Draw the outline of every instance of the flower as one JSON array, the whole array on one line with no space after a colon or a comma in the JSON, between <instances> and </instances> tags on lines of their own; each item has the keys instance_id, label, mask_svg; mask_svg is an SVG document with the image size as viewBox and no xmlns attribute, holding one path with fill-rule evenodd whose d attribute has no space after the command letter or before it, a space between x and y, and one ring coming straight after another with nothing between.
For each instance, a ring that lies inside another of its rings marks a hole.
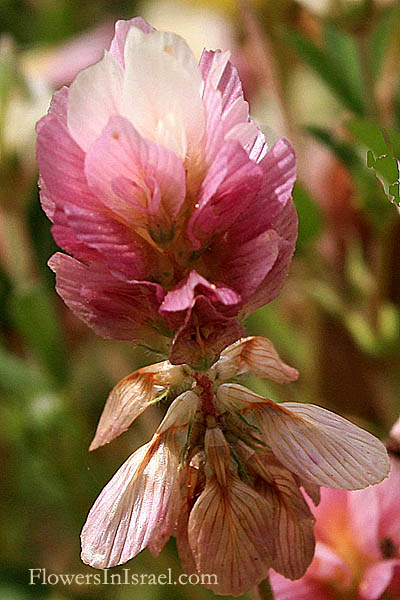
<instances>
[{"instance_id":1,"label":"flower","mask_svg":"<svg viewBox=\"0 0 400 600\"><path fill-rule=\"evenodd\" d=\"M82 531L82 558L85 563L98 568L107 568L126 562L147 546L156 556L171 535L175 536L183 567L187 573L214 574L216 579L204 584L218 594L241 595L262 581L271 567L293 580L303 575L314 554L313 517L300 487L317 503L319 498L319 485L348 489L358 489L382 480L388 472L388 460L385 448L376 438L340 417L317 406L291 403L277 404L227 380L251 373L284 383L295 380L299 373L282 361L270 341L259 337L250 337L237 342L223 351L219 360L205 373L199 373L187 366L175 366L167 361L137 371L118 384L110 394L92 444L92 449L110 441L123 432L144 409L159 398L174 399L163 420L150 442L135 452L118 471L100 494L89 514Z\"/></svg>"},{"instance_id":2,"label":"flower","mask_svg":"<svg viewBox=\"0 0 400 600\"><path fill-rule=\"evenodd\" d=\"M81 72L70 86L55 94L50 111L38 124L37 160L39 165L42 206L53 224L52 233L57 243L71 256L57 252L48 263L56 273L56 289L68 306L101 336L138 343L169 357L173 364L187 363L203 369L216 360L221 350L244 334L241 321L251 312L275 298L283 285L295 246L297 219L290 195L295 178L295 155L288 141L281 139L269 150L259 129L249 118L247 104L243 98L240 81L227 52L204 51L198 66L185 41L175 34L156 31L140 18L117 22L115 38L101 61Z\"/></svg>"},{"instance_id":3,"label":"flower","mask_svg":"<svg viewBox=\"0 0 400 600\"><path fill-rule=\"evenodd\" d=\"M320 505L312 510L316 519L315 531L317 542L315 556L305 575L297 581L292 582L275 573L271 573L271 582L276 600L302 599L329 600L348 598L354 600L376 600L380 598L400 598L400 520L399 515L400 473L400 460L392 457L390 477L376 486L355 492L327 489L322 490Z\"/></svg>"}]
</instances>

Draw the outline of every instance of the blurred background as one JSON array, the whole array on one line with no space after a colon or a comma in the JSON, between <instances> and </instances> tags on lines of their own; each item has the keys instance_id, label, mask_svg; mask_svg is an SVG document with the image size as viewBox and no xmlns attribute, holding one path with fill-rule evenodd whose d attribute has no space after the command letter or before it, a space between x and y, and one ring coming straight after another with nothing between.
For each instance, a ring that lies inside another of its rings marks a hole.
<instances>
[{"instance_id":1,"label":"blurred background","mask_svg":"<svg viewBox=\"0 0 400 600\"><path fill-rule=\"evenodd\" d=\"M400 157L400 3L387 0L260 0L246 1L124 0L0 0L0 425L3 484L0 493L0 600L128 599L138 597L144 600L212 598L212 593L195 586L50 586L28 586L30 568L46 568L49 573L93 573L80 560L79 533L95 497L128 455L151 436L166 407L152 406L129 431L109 445L89 455L88 448L108 392L122 377L155 358L129 345L100 339L73 316L57 296L47 260L56 249L50 233L50 225L38 203L34 123L47 111L52 92L72 81L79 70L100 59L111 40L115 20L141 15L157 28L175 31L185 37L198 57L203 47L230 49L254 117L270 142L283 135L293 142L298 156L299 178L293 193L300 220L299 241L290 274L281 297L248 319L248 333L270 337L286 361L301 371L299 381L284 388L259 380L248 381L252 388L276 401L289 400L318 403L343 415L384 439L400 412L400 216L394 201L399 198L398 169L395 157ZM181 572L173 539L156 560L147 550L127 565L134 573L164 573L170 566L175 576Z\"/></svg>"}]
</instances>

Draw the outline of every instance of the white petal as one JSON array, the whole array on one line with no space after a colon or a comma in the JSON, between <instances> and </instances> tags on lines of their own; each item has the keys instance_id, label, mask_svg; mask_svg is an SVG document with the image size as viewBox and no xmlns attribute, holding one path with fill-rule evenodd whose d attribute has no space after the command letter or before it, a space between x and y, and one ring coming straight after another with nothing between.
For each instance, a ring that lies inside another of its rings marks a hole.
<instances>
[{"instance_id":1,"label":"white petal","mask_svg":"<svg viewBox=\"0 0 400 600\"><path fill-rule=\"evenodd\" d=\"M282 464L305 481L327 487L343 489L360 489L379 482L387 476L390 467L386 449L378 439L336 414L311 404L287 403L277 404L254 393L242 386L234 384L223 384L218 388L217 396L220 409L240 411L247 420L263 431L265 441Z\"/></svg>"},{"instance_id":2,"label":"white petal","mask_svg":"<svg viewBox=\"0 0 400 600\"><path fill-rule=\"evenodd\" d=\"M213 368L216 372L219 379L226 380L230 378L253 373L257 376L269 378L278 383L284 383L296 380L299 372L282 361L272 343L269 339L262 337L256 336L246 338L234 343L223 351L219 360Z\"/></svg>"},{"instance_id":3,"label":"white petal","mask_svg":"<svg viewBox=\"0 0 400 600\"><path fill-rule=\"evenodd\" d=\"M128 34L125 49L125 61L126 67L124 79L123 102L123 113L143 136L174 151L182 161L197 154L203 138L205 123L204 107L201 97L202 80L193 55L186 43L181 37L171 33L157 32L146 34L133 27Z\"/></svg>"},{"instance_id":4,"label":"white petal","mask_svg":"<svg viewBox=\"0 0 400 600\"><path fill-rule=\"evenodd\" d=\"M90 511L81 535L83 562L97 568L106 568L126 562L140 552L150 541L166 516L169 503L174 494L178 493L176 477L178 464L176 449L166 439L166 443L157 443L151 442L138 450L127 460L103 490Z\"/></svg>"},{"instance_id":5,"label":"white petal","mask_svg":"<svg viewBox=\"0 0 400 600\"><path fill-rule=\"evenodd\" d=\"M314 405L290 403L284 403L276 407L266 406L264 424L267 440L271 445L276 456L285 466L307 481L328 487L353 490L363 488L378 483L388 475L390 465L385 447L378 439L336 414Z\"/></svg>"},{"instance_id":6,"label":"white petal","mask_svg":"<svg viewBox=\"0 0 400 600\"><path fill-rule=\"evenodd\" d=\"M138 370L126 377L115 386L109 395L98 425L95 436L89 449L93 450L111 441L129 428L132 422L152 403L157 396L171 385L178 385L183 383L185 376L182 367L171 365L168 360Z\"/></svg>"},{"instance_id":7,"label":"white petal","mask_svg":"<svg viewBox=\"0 0 400 600\"><path fill-rule=\"evenodd\" d=\"M123 68L110 53L105 52L104 59L80 72L70 87L69 94L67 120L68 128L75 141L86 151L101 133L111 116L120 114L123 82Z\"/></svg>"},{"instance_id":8,"label":"white petal","mask_svg":"<svg viewBox=\"0 0 400 600\"><path fill-rule=\"evenodd\" d=\"M186 428L193 420L196 413L199 407L200 400L196 393L191 391L187 391L178 396L171 404L165 416L155 434L155 436L163 434L170 430Z\"/></svg>"}]
</instances>

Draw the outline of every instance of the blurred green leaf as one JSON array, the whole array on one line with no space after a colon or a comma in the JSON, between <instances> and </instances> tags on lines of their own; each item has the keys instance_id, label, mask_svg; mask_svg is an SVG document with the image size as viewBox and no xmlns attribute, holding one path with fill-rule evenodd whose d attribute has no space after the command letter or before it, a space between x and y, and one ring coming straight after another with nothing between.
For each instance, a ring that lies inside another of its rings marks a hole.
<instances>
[{"instance_id":1,"label":"blurred green leaf","mask_svg":"<svg viewBox=\"0 0 400 600\"><path fill-rule=\"evenodd\" d=\"M320 48L303 35L296 32L285 32L284 37L297 51L301 57L312 70L318 74L347 109L362 117L365 113L365 105L360 82L358 53L350 37L332 26L329 26L326 31L326 48ZM336 48L334 49L334 40L336 40ZM355 78L350 76L356 73Z\"/></svg>"},{"instance_id":2,"label":"blurred green leaf","mask_svg":"<svg viewBox=\"0 0 400 600\"><path fill-rule=\"evenodd\" d=\"M375 78L379 76L391 36L398 30L400 13L398 6L395 6L383 13L380 21L372 33L370 44L370 56L373 73Z\"/></svg>"},{"instance_id":3,"label":"blurred green leaf","mask_svg":"<svg viewBox=\"0 0 400 600\"><path fill-rule=\"evenodd\" d=\"M378 357L386 354L398 346L398 342L400 334L400 317L397 308L389 303L385 303L379 310L377 327L375 331L361 313L354 311L349 312L345 316L344 322L349 332L357 344L363 351L372 356Z\"/></svg>"},{"instance_id":4,"label":"blurred green leaf","mask_svg":"<svg viewBox=\"0 0 400 600\"><path fill-rule=\"evenodd\" d=\"M319 207L303 186L298 183L296 183L293 190L293 199L299 218L299 228L297 244L297 250L301 252L305 246L314 240L321 234L322 228L322 217Z\"/></svg>"},{"instance_id":5,"label":"blurred green leaf","mask_svg":"<svg viewBox=\"0 0 400 600\"><path fill-rule=\"evenodd\" d=\"M50 295L41 284L35 284L26 289L14 292L10 299L9 306L10 315L17 329L46 370L56 384L64 384L67 377L67 358L64 351L64 341L58 323Z\"/></svg>"},{"instance_id":6,"label":"blurred green leaf","mask_svg":"<svg viewBox=\"0 0 400 600\"><path fill-rule=\"evenodd\" d=\"M352 145L347 142L342 140L328 130L324 128L316 126L308 126L306 129L310 135L329 148L340 161L349 169L362 167L362 162L357 152Z\"/></svg>"},{"instance_id":7,"label":"blurred green leaf","mask_svg":"<svg viewBox=\"0 0 400 600\"><path fill-rule=\"evenodd\" d=\"M0 387L4 392L16 394L24 397L29 396L33 396L39 393L48 389L48 383L44 377L36 372L24 361L16 357L0 346Z\"/></svg>"},{"instance_id":8,"label":"blurred green leaf","mask_svg":"<svg viewBox=\"0 0 400 600\"><path fill-rule=\"evenodd\" d=\"M364 94L359 52L355 40L349 35L338 28L334 23L326 22L324 25L324 35L326 51L327 56L335 67L342 72L342 76L352 96L359 101L364 102Z\"/></svg>"}]
</instances>

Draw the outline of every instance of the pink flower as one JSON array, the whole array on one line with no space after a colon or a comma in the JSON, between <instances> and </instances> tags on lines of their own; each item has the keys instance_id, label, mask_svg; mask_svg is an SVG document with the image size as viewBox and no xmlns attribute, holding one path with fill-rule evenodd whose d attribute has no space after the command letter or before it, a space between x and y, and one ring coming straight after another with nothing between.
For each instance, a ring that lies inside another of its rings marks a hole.
<instances>
[{"instance_id":1,"label":"pink flower","mask_svg":"<svg viewBox=\"0 0 400 600\"><path fill-rule=\"evenodd\" d=\"M297 581L292 582L275 573L271 573L271 581L276 600L310 600L341 600L346 597L355 600L376 600L380 598L400 599L400 521L399 508L400 486L400 460L392 458L389 478L376 486L355 492L326 489L322 490L321 503L313 512L316 519L315 531L317 540L315 556L305 575Z\"/></svg>"},{"instance_id":2,"label":"pink flower","mask_svg":"<svg viewBox=\"0 0 400 600\"><path fill-rule=\"evenodd\" d=\"M382 480L389 468L386 450L376 438L336 415L316 406L291 403L277 404L258 395L238 384L226 383L228 379L252 373L286 384L299 376L296 370L283 363L270 341L259 336L239 341L223 351L220 358L205 375L198 373L186 365L174 366L167 361L137 371L118 384L110 394L92 444L92 449L109 442L125 430L147 406L162 397L174 399L152 440L129 458L100 494L89 514L82 532L82 560L96 568L106 568L126 562L147 546L154 555L159 553L170 536L175 536L183 567L187 573L214 574L216 579L204 584L216 593L238 596L248 591L266 577L271 567L293 579L302 577L314 554L313 516L302 494L301 487L318 503L320 485L348 489L358 489Z\"/></svg>"},{"instance_id":3,"label":"pink flower","mask_svg":"<svg viewBox=\"0 0 400 600\"><path fill-rule=\"evenodd\" d=\"M49 114L39 122L37 155L40 172L41 199L44 210L53 223L52 232L57 243L70 255L56 253L48 263L56 273L58 292L73 311L104 337L132 341L169 355L172 363L186 363L203 367L213 362L223 348L243 335L242 319L277 296L288 272L297 233L297 218L290 195L295 178L295 155L288 141L281 139L269 150L258 127L250 120L237 73L229 61L229 52L204 51L198 66L184 40L177 35L155 31L140 18L118 22L111 47L101 61L81 72L70 87L55 94Z\"/></svg>"}]
</instances>

